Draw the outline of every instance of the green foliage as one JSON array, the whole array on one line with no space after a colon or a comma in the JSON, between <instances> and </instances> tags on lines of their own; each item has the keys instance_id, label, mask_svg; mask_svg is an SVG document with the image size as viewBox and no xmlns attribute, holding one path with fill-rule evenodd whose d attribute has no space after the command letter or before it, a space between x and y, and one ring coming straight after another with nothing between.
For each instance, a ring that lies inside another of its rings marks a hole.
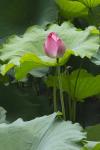
<instances>
[{"instance_id":1,"label":"green foliage","mask_svg":"<svg viewBox=\"0 0 100 150\"><path fill-rule=\"evenodd\" d=\"M96 146L92 149L95 150L100 150L100 144L96 144Z\"/></svg>"},{"instance_id":2,"label":"green foliage","mask_svg":"<svg viewBox=\"0 0 100 150\"><path fill-rule=\"evenodd\" d=\"M39 1L34 0L34 6L38 6L35 8L34 9L34 14L33 14L35 19L34 20L35 25L36 24L43 25L54 22L57 20L58 16L58 10L55 4L54 0L42 0L44 1L38 0Z\"/></svg>"},{"instance_id":3,"label":"green foliage","mask_svg":"<svg viewBox=\"0 0 100 150\"><path fill-rule=\"evenodd\" d=\"M97 65L100 65L100 48L97 53L91 58L91 61Z\"/></svg>"},{"instance_id":4,"label":"green foliage","mask_svg":"<svg viewBox=\"0 0 100 150\"><path fill-rule=\"evenodd\" d=\"M100 5L100 0L55 0L60 9L60 11L63 17L64 16L66 18L73 18L83 16L87 16L90 10L99 5Z\"/></svg>"},{"instance_id":5,"label":"green foliage","mask_svg":"<svg viewBox=\"0 0 100 150\"><path fill-rule=\"evenodd\" d=\"M0 73L0 85L6 84L5 85L7 84L9 80L8 76L2 76Z\"/></svg>"},{"instance_id":6,"label":"green foliage","mask_svg":"<svg viewBox=\"0 0 100 150\"><path fill-rule=\"evenodd\" d=\"M32 150L45 150L43 149L50 150L54 149L57 150L67 150L65 149L72 150L80 150L82 146L80 144L83 139L86 138L86 134L82 132L82 130L81 126L77 123L73 124L69 121L67 122L63 121L60 119L56 118L56 114L51 114L53 115L46 116L40 117L42 118L37 118L33 120L25 122L22 121L22 119L19 119L11 124L1 124L0 127L0 148L3 150L18 150L16 149L23 150L27 150L25 149Z\"/></svg>"},{"instance_id":7,"label":"green foliage","mask_svg":"<svg viewBox=\"0 0 100 150\"><path fill-rule=\"evenodd\" d=\"M86 98L89 97L99 94L100 94L100 75L94 76L86 71L87 70L81 69L81 70L79 69L74 71L69 75L67 75L63 74L62 77L62 85L63 91L67 91L67 93L71 96L73 100L81 101ZM57 76L53 77L54 76L49 76L46 81L46 84L50 87L56 86L54 84L56 81L56 85L59 89L58 80Z\"/></svg>"},{"instance_id":8,"label":"green foliage","mask_svg":"<svg viewBox=\"0 0 100 150\"><path fill-rule=\"evenodd\" d=\"M99 47L96 53L92 56L91 61L97 65L100 65L100 31L96 29L92 30L92 33L96 35L98 35L99 43ZM99 16L99 18L100 18L100 17Z\"/></svg>"},{"instance_id":9,"label":"green foliage","mask_svg":"<svg viewBox=\"0 0 100 150\"><path fill-rule=\"evenodd\" d=\"M84 29L84 23L89 24L100 25L100 0L42 0L44 1L38 0L39 1L31 0L12 0L10 4L8 0L1 0L0 5L0 36L4 38L4 39L0 39L1 44L6 37L3 37L13 33L20 33L24 32L25 28L34 24L43 25L41 26L33 26L28 29L23 35L17 36L17 35L9 37L7 41L0 45L0 84L5 83L6 85L11 82L8 79L14 75L18 81L22 81L21 79L25 78L29 74L38 77L43 77L48 71L50 67L55 67L61 66L66 64L69 59L71 55L78 56L82 58L86 57L90 59L91 61L97 65L100 65L100 44L99 31L96 27L90 26L83 30L76 28L73 24L69 22L65 22L60 25L52 24L58 20L59 24L61 23L64 18L74 22L79 27L77 23L78 20ZM70 120L75 121L76 113L76 101L81 101L88 97L93 96L100 94L100 75L93 75L89 73L83 69L77 69L70 73L65 70L64 73L60 74L60 67L59 68L59 76L49 76L46 80L46 84L50 87L55 87L53 95L56 105L56 100L58 97L60 95L61 106L62 112L55 113L51 115L24 122L22 119L18 119L18 120L10 124L5 120L6 116L6 110L0 107L0 149L3 150L63 150L100 150L100 125L91 126L86 128L88 139L93 141L85 141L86 137L86 134L78 123L73 124L71 121L65 121L61 118L64 116L63 109L64 108L63 91L68 92L68 110L66 113ZM8 110L12 108L12 112L8 113L8 117L10 121L16 118L21 115L25 120L49 113L49 109L48 100L46 95L39 95L39 90L43 85L38 86L37 81L32 78L31 82L31 88L28 87L28 92L21 90L24 92L20 92L15 89L13 85L9 91L9 87L5 87L7 88L7 94L4 86L0 86L0 90L1 104L5 106ZM50 58L44 53L44 42L47 36L51 32L57 32L58 36L64 41L66 47L66 51L63 57L59 59L59 65L56 59ZM60 10L59 17L58 15L58 11L55 2ZM57 95L57 90L56 88L60 89L60 94ZM24 83L18 82L17 81L16 85L21 84L20 85ZM4 99L2 99L2 95L6 95ZM84 148L82 143L86 142ZM43 90L43 94L45 94L44 87ZM61 79L61 83L57 80ZM25 97L21 98L25 93ZM8 101L8 105L4 104ZM14 72L12 75L10 71ZM30 118L29 112L32 116ZM97 142L93 142L94 139ZM83 22L82 18L85 19ZM26 99L29 98L29 101ZM9 114L11 115L9 118Z\"/></svg>"},{"instance_id":10,"label":"green foliage","mask_svg":"<svg viewBox=\"0 0 100 150\"><path fill-rule=\"evenodd\" d=\"M86 127L87 137L88 140L95 141L100 141L100 124L97 124L97 125Z\"/></svg>"},{"instance_id":11,"label":"green foliage","mask_svg":"<svg viewBox=\"0 0 100 150\"><path fill-rule=\"evenodd\" d=\"M42 68L34 69L29 72L32 76L37 77L41 77L45 76L48 71L49 71L48 67L46 67Z\"/></svg>"},{"instance_id":12,"label":"green foliage","mask_svg":"<svg viewBox=\"0 0 100 150\"><path fill-rule=\"evenodd\" d=\"M91 9L90 10L88 14L89 15L85 17L86 22L89 24L94 25L99 27L100 25L100 18L99 20L100 16L100 5Z\"/></svg>"},{"instance_id":13,"label":"green foliage","mask_svg":"<svg viewBox=\"0 0 100 150\"><path fill-rule=\"evenodd\" d=\"M76 0L79 1L89 8L92 8L97 6L100 5L100 0L94 0L96 1L92 0Z\"/></svg>"},{"instance_id":14,"label":"green foliage","mask_svg":"<svg viewBox=\"0 0 100 150\"><path fill-rule=\"evenodd\" d=\"M61 15L65 17L66 18L80 17L81 16L87 15L88 12L85 6L84 7L84 3L83 5L82 3L78 1L68 0L56 0L57 5L59 6Z\"/></svg>"},{"instance_id":15,"label":"green foliage","mask_svg":"<svg viewBox=\"0 0 100 150\"><path fill-rule=\"evenodd\" d=\"M86 150L100 150L100 133L99 135L100 131L100 124L97 124L97 125L86 127L85 131L87 132L87 138L88 142L84 148L83 150L85 150L85 148L88 148Z\"/></svg>"},{"instance_id":16,"label":"green foliage","mask_svg":"<svg viewBox=\"0 0 100 150\"><path fill-rule=\"evenodd\" d=\"M87 144L81 149L84 150L100 150L100 142L87 141Z\"/></svg>"},{"instance_id":17,"label":"green foliage","mask_svg":"<svg viewBox=\"0 0 100 150\"><path fill-rule=\"evenodd\" d=\"M29 81L10 84L8 85L10 86L5 86L0 84L0 97L1 97L0 101L0 105L7 109L7 120L10 121L10 122L15 120L20 117L24 119L25 120L30 120L36 117L41 116L47 114L49 114L51 112L51 108L49 102L49 97L45 95L41 94L40 96L39 93L41 92L39 88L40 87L42 83L34 78L33 80ZM38 86L38 81L39 83L39 85Z\"/></svg>"},{"instance_id":18,"label":"green foliage","mask_svg":"<svg viewBox=\"0 0 100 150\"><path fill-rule=\"evenodd\" d=\"M6 113L7 111L2 107L0 107L0 124L5 123L6 123Z\"/></svg>"},{"instance_id":19,"label":"green foliage","mask_svg":"<svg viewBox=\"0 0 100 150\"><path fill-rule=\"evenodd\" d=\"M62 38L62 40L64 40L66 47L66 51L63 57L61 59L60 57L59 65L61 65L65 64L68 60L71 54L76 55L74 56L86 57L91 58L96 52L99 46L98 36L93 34L92 35L92 30L94 30L94 27L89 27L84 30L79 30L72 25L71 23L67 22L65 22L60 26L56 24L51 25L48 29L49 30L44 30L44 29L38 26L34 26L28 29L23 36L20 37L16 36L13 37L8 39L7 43L3 44L3 45L0 50L1 56L0 55L0 60L7 62L2 66L1 67L1 72L4 76L5 75L7 71L8 71L15 66L15 75L17 79L20 79L26 76L26 74L30 72L33 69L35 69L43 67L53 66L57 66L57 64L56 59L50 58L44 54L44 49L43 47L45 39L49 33L53 31L57 32L60 38Z\"/></svg>"}]
</instances>

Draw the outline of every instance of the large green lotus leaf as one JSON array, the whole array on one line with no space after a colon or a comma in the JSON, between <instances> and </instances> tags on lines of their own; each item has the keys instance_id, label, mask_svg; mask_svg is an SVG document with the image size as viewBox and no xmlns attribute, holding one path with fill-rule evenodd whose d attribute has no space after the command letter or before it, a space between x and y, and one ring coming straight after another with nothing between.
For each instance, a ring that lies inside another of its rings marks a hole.
<instances>
[{"instance_id":1,"label":"large green lotus leaf","mask_svg":"<svg viewBox=\"0 0 100 150\"><path fill-rule=\"evenodd\" d=\"M91 58L91 61L97 65L100 65L100 48L97 53Z\"/></svg>"},{"instance_id":2,"label":"large green lotus leaf","mask_svg":"<svg viewBox=\"0 0 100 150\"><path fill-rule=\"evenodd\" d=\"M100 46L99 46L98 51L92 56L91 61L97 65L100 65ZM99 30L98 30L94 28L94 29L92 30L92 34L98 35L98 38L100 40L99 35L100 33L99 33ZM100 45L100 44L99 44Z\"/></svg>"},{"instance_id":3,"label":"large green lotus leaf","mask_svg":"<svg viewBox=\"0 0 100 150\"><path fill-rule=\"evenodd\" d=\"M46 38L49 33L54 31L58 33L59 37L63 40L66 46L66 51L64 55L59 61L59 65L61 65L65 64L68 60L71 54L82 57L82 58L85 57L91 58L97 50L99 46L99 40L97 35L92 34L92 29L93 31L94 27L89 27L84 30L79 30L72 25L71 23L67 22L65 22L60 26L56 24L51 25L48 29L49 30L44 30L43 28L38 26L34 26L30 28L26 31L24 35L20 36L21 37L16 36L9 38L7 42L1 46L0 52L1 54L0 58L1 60L6 62L1 68L1 72L3 75L13 67L16 66L16 70L18 70L23 67L21 66L26 66L26 69L22 69L26 71L23 76L33 69L36 68L52 66L56 66L58 65L56 61L56 59L50 58L49 57L45 55L43 46ZM29 65L29 69L28 67Z\"/></svg>"},{"instance_id":4,"label":"large green lotus leaf","mask_svg":"<svg viewBox=\"0 0 100 150\"><path fill-rule=\"evenodd\" d=\"M9 124L0 124L0 148L3 150L46 150L67 150L65 149L72 150L79 150L81 149L81 145L80 143L86 136L86 134L82 132L82 130L81 126L77 123L73 124L69 121L67 121L59 120L56 114L51 114L53 115L46 116L40 117L42 118L37 118L33 120L25 122L22 121L22 119L19 119L13 123Z\"/></svg>"},{"instance_id":5,"label":"large green lotus leaf","mask_svg":"<svg viewBox=\"0 0 100 150\"><path fill-rule=\"evenodd\" d=\"M76 0L79 1L85 5L90 8L96 7L96 6L100 5L100 0Z\"/></svg>"},{"instance_id":6,"label":"large green lotus leaf","mask_svg":"<svg viewBox=\"0 0 100 150\"><path fill-rule=\"evenodd\" d=\"M100 94L100 75L94 76L87 72L86 70L82 69L80 70L76 70L72 72L69 76L67 75L62 75L62 86L63 90L68 92L69 96L70 94L71 96L74 100L80 101L88 97L95 95ZM46 79L46 84L51 87L53 87L56 80L56 86L59 87L58 82L59 84L57 77L49 76L47 80ZM77 79L78 76L78 81Z\"/></svg>"},{"instance_id":7,"label":"large green lotus leaf","mask_svg":"<svg viewBox=\"0 0 100 150\"><path fill-rule=\"evenodd\" d=\"M85 5L78 1L68 0L55 0L56 2L56 3L60 9L61 11L60 10L61 15L63 15L66 19L66 17L69 18L83 16L88 14L88 13L87 9Z\"/></svg>"},{"instance_id":8,"label":"large green lotus leaf","mask_svg":"<svg viewBox=\"0 0 100 150\"><path fill-rule=\"evenodd\" d=\"M0 105L0 124L3 123L7 122L6 121L6 115L7 111L2 107Z\"/></svg>"},{"instance_id":9,"label":"large green lotus leaf","mask_svg":"<svg viewBox=\"0 0 100 150\"><path fill-rule=\"evenodd\" d=\"M57 4L60 9L60 13L66 18L66 17L69 18L84 16L87 16L90 8L93 8L99 5L100 4L100 0L55 0Z\"/></svg>"}]
</instances>

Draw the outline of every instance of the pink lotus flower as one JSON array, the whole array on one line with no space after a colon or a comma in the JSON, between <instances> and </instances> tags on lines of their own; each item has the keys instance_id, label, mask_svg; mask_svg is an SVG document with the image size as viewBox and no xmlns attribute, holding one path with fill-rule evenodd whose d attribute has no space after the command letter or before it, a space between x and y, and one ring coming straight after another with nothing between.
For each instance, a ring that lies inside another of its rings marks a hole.
<instances>
[{"instance_id":1,"label":"pink lotus flower","mask_svg":"<svg viewBox=\"0 0 100 150\"><path fill-rule=\"evenodd\" d=\"M58 58L62 56L63 56L63 55L65 51L65 47L64 43L58 36L55 32L51 32L48 36L46 40L45 39L44 47L46 55L53 58Z\"/></svg>"}]
</instances>

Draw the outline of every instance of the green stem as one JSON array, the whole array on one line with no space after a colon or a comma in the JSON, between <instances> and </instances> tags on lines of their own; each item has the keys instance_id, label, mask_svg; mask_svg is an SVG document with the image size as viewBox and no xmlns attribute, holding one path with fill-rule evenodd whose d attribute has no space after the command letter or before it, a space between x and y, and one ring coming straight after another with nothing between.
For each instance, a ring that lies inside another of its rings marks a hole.
<instances>
[{"instance_id":1,"label":"green stem","mask_svg":"<svg viewBox=\"0 0 100 150\"><path fill-rule=\"evenodd\" d=\"M73 104L72 109L72 121L75 121L76 119L76 107L77 101L75 97L76 97L76 94L77 86L80 74L83 63L83 60L80 65L79 71L78 72L76 78L75 84L73 97L72 102L73 100L72 104L73 102L72 106Z\"/></svg>"},{"instance_id":2,"label":"green stem","mask_svg":"<svg viewBox=\"0 0 100 150\"><path fill-rule=\"evenodd\" d=\"M68 97L68 104L69 116L69 120L71 120L72 105L71 94L71 89L70 76L68 69L67 71L68 83L69 92Z\"/></svg>"},{"instance_id":3,"label":"green stem","mask_svg":"<svg viewBox=\"0 0 100 150\"><path fill-rule=\"evenodd\" d=\"M75 122L76 120L76 106L77 102L73 100L72 104L73 102L72 107L72 111L73 109L72 114L72 121Z\"/></svg>"},{"instance_id":4,"label":"green stem","mask_svg":"<svg viewBox=\"0 0 100 150\"><path fill-rule=\"evenodd\" d=\"M74 96L73 97L75 101L76 92L77 86L77 85L79 77L81 70L81 65L77 74L75 83L74 92Z\"/></svg>"},{"instance_id":5,"label":"green stem","mask_svg":"<svg viewBox=\"0 0 100 150\"><path fill-rule=\"evenodd\" d=\"M57 104L56 91L56 85L54 85L53 91L53 95L54 107L54 112L57 112Z\"/></svg>"},{"instance_id":6,"label":"green stem","mask_svg":"<svg viewBox=\"0 0 100 150\"><path fill-rule=\"evenodd\" d=\"M71 97L72 96L68 95L68 105L69 109L68 107L69 111L69 120L71 120L71 114L72 110Z\"/></svg>"},{"instance_id":7,"label":"green stem","mask_svg":"<svg viewBox=\"0 0 100 150\"><path fill-rule=\"evenodd\" d=\"M60 96L61 103L62 111L64 119L65 120L66 120L65 107L63 94L62 85L62 77L60 69L60 66L57 67L58 73L58 78L59 82Z\"/></svg>"},{"instance_id":8,"label":"green stem","mask_svg":"<svg viewBox=\"0 0 100 150\"><path fill-rule=\"evenodd\" d=\"M54 82L53 91L53 98L54 108L54 112L57 112L58 111L57 104L57 91L56 82L57 82L55 78ZM56 77L57 73L57 68L55 68L55 74L54 74Z\"/></svg>"}]
</instances>

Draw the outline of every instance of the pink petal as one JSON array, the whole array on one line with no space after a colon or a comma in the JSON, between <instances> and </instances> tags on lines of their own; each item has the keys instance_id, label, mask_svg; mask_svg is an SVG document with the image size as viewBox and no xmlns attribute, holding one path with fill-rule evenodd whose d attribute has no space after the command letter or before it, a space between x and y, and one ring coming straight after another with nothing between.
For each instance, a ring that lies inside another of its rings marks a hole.
<instances>
[{"instance_id":1,"label":"pink petal","mask_svg":"<svg viewBox=\"0 0 100 150\"><path fill-rule=\"evenodd\" d=\"M48 36L47 40L45 42L45 52L48 56L52 57L56 57L57 55L58 46L54 39L52 37Z\"/></svg>"},{"instance_id":2,"label":"pink petal","mask_svg":"<svg viewBox=\"0 0 100 150\"><path fill-rule=\"evenodd\" d=\"M50 57L55 58L63 56L63 55L65 51L65 47L64 43L58 36L55 32L51 32L48 36L46 40L45 39L44 47L46 55L48 55Z\"/></svg>"},{"instance_id":3,"label":"pink petal","mask_svg":"<svg viewBox=\"0 0 100 150\"><path fill-rule=\"evenodd\" d=\"M63 56L63 55L65 52L65 47L64 43L60 38L57 42L58 46L57 56L59 57Z\"/></svg>"},{"instance_id":4,"label":"pink petal","mask_svg":"<svg viewBox=\"0 0 100 150\"><path fill-rule=\"evenodd\" d=\"M60 39L59 38L55 32L51 32L51 35L55 42L56 42Z\"/></svg>"}]
</instances>

